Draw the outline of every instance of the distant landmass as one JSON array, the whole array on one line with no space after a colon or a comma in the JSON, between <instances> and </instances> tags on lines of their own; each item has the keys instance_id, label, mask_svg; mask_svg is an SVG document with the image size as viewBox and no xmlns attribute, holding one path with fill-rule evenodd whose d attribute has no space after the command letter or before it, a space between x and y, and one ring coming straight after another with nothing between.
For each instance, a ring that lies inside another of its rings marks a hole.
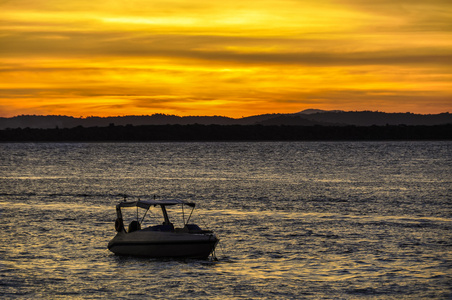
<instances>
[{"instance_id":1,"label":"distant landmass","mask_svg":"<svg viewBox=\"0 0 452 300\"><path fill-rule=\"evenodd\" d=\"M452 140L452 124L425 126L427 125L396 125L374 126L302 126L280 125L203 125L199 124L181 125L141 125L137 126L129 125L111 125L104 127L85 127L40 129L34 128L21 128L0 130L0 142L64 142L135 141L378 141L401 140Z\"/></svg>"},{"instance_id":2,"label":"distant landmass","mask_svg":"<svg viewBox=\"0 0 452 300\"><path fill-rule=\"evenodd\" d=\"M155 125L191 125L195 124L204 125L252 125L275 126L363 126L407 125L412 126L422 125L426 126L452 124L452 114L448 113L435 114L391 113L368 111L339 111L341 110L328 111L313 109L306 110L292 114L266 114L240 118L232 118L221 116L188 116L184 117L173 115L158 114L143 116L94 117L81 118L51 115L46 116L30 115L24 115L8 118L0 118L0 129L31 128L47 129L56 128L95 127L105 127L113 125L120 126L132 125L132 126Z\"/></svg>"}]
</instances>

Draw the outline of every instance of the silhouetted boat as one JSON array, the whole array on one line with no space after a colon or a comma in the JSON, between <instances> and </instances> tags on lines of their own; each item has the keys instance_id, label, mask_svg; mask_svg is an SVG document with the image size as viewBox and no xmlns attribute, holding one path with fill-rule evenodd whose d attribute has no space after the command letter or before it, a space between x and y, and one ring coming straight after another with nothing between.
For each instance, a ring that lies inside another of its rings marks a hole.
<instances>
[{"instance_id":1,"label":"silhouetted boat","mask_svg":"<svg viewBox=\"0 0 452 300\"><path fill-rule=\"evenodd\" d=\"M211 231L201 229L198 225L189 223L192 214L195 207L195 203L178 200L141 200L130 202L121 202L116 206L117 216L115 223L116 235L108 244L108 249L118 255L128 255L150 257L203 258L207 258L214 250L218 240L215 234ZM164 223L141 229L141 225L147 213L152 207L160 207L163 217ZM177 205L182 206L183 228L177 228L170 222L166 207ZM137 207L137 217L129 224L128 229L124 228L122 209ZM188 218L185 222L184 205L192 208ZM140 221L138 218L138 207L146 210Z\"/></svg>"}]
</instances>

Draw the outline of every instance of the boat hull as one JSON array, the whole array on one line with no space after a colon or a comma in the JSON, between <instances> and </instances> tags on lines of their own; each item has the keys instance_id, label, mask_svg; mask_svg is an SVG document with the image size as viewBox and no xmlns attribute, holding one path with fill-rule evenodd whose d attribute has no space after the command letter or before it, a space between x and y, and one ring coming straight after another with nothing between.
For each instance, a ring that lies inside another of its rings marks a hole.
<instances>
[{"instance_id":1,"label":"boat hull","mask_svg":"<svg viewBox=\"0 0 452 300\"><path fill-rule=\"evenodd\" d=\"M197 234L166 232L154 232L139 231L130 233L119 232L110 242L108 246L109 250L118 255L126 255L161 258L167 257L182 258L207 258L214 250L218 240L214 234Z\"/></svg>"}]
</instances>

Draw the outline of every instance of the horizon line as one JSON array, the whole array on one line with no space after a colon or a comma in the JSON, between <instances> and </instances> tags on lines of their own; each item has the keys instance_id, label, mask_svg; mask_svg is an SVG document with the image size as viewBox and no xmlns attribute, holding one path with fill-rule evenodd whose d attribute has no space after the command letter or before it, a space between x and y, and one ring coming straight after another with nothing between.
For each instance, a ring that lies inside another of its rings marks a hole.
<instances>
[{"instance_id":1,"label":"horizon line","mask_svg":"<svg viewBox=\"0 0 452 300\"><path fill-rule=\"evenodd\" d=\"M405 114L422 115L426 116L430 115L449 114L451 113L448 111L437 113L430 113L426 114L407 112L388 112L376 110L377 111L369 110L351 110L347 111L343 110L328 110L314 109L310 108L298 112L292 113L267 113L245 116L237 118L227 116L223 115L188 115L184 116L173 114L157 113L142 115L121 115L99 116L94 115L88 116L62 115L56 115L50 114L46 115L34 114L25 114L17 115L10 117L6 117L0 116L2 118L9 119L19 117L70 117L78 119L99 118L111 118L134 117L150 117L158 115L166 116L170 116L183 118L192 117L216 117L234 119L241 119L259 116L270 115L296 115L301 114L306 111L313 110L319 111L310 114L322 113L326 113L333 112L331 113L369 112L374 113L397 114Z\"/></svg>"}]
</instances>

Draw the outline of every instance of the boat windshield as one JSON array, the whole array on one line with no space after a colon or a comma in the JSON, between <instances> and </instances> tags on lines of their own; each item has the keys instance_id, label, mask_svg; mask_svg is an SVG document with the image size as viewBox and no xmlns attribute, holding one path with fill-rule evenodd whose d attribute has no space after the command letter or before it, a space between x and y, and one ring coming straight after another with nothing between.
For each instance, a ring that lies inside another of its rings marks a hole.
<instances>
[{"instance_id":1,"label":"boat windshield","mask_svg":"<svg viewBox=\"0 0 452 300\"><path fill-rule=\"evenodd\" d=\"M153 225L169 225L173 226L173 221L175 227L182 228L188 223L192 215L195 205L195 203L179 200L137 200L139 201L125 202L126 201L120 203L116 206L118 218L124 219L126 225L132 220L138 222L141 228L144 226ZM142 208L145 209L144 214L139 212L138 208ZM184 206L192 207L192 209L185 209ZM136 207L136 213L134 209L122 209L125 208L133 208ZM179 207L177 207L171 208L176 205Z\"/></svg>"}]
</instances>

